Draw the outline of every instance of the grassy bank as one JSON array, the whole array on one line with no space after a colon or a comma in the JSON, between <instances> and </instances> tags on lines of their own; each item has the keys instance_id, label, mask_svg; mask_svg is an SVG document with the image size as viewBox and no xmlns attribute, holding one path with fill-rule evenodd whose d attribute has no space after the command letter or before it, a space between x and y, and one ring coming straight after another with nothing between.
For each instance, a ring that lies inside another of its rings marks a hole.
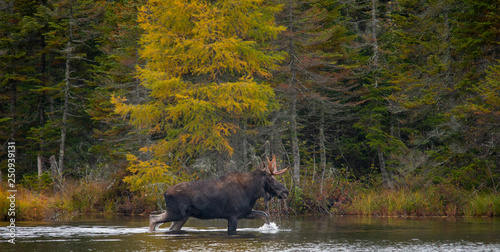
<instances>
[{"instance_id":1,"label":"grassy bank","mask_svg":"<svg viewBox=\"0 0 500 252\"><path fill-rule=\"evenodd\" d=\"M107 184L92 182L66 182L63 190L32 190L22 187L17 188L16 197L16 221L31 220L65 219L78 214L96 213L142 214L150 212L155 209L156 205L154 199L138 194L132 194L120 187ZM0 220L7 220L11 217L8 215L10 202L8 198L9 194L5 186L0 186Z\"/></svg>"},{"instance_id":2,"label":"grassy bank","mask_svg":"<svg viewBox=\"0 0 500 252\"><path fill-rule=\"evenodd\" d=\"M353 215L394 216L483 216L496 217L500 216L500 195L496 193L484 193L466 191L450 186L435 185L417 190L410 190L406 188L395 189L373 188L365 188L358 184L354 183L345 185L341 194L337 193L333 190L328 192L329 197L324 197L319 194L299 192L289 199L290 214L330 214ZM62 219L68 218L76 214L89 213L148 214L158 208L156 198L147 195L130 193L124 186L105 184L93 182L74 182L65 184L65 189L61 191L47 190L29 190L25 188L18 188L16 195L16 221L29 220ZM9 218L8 213L9 203L7 188L3 185L0 189L0 219L5 220Z\"/></svg>"},{"instance_id":3,"label":"grassy bank","mask_svg":"<svg viewBox=\"0 0 500 252\"><path fill-rule=\"evenodd\" d=\"M352 196L350 203L345 205L342 210L345 214L370 215L383 216L490 216L488 217L500 216L500 195L496 193L486 193L470 192L447 186L431 186L431 187L413 191L405 189L396 190L376 189L365 191Z\"/></svg>"}]
</instances>

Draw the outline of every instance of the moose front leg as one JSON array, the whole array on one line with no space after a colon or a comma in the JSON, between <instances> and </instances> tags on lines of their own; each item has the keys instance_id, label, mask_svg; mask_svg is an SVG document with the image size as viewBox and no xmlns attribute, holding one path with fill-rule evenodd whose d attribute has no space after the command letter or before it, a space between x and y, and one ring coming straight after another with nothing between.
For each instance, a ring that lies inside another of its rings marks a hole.
<instances>
[{"instance_id":1,"label":"moose front leg","mask_svg":"<svg viewBox=\"0 0 500 252\"><path fill-rule=\"evenodd\" d=\"M252 211L248 216L247 214L246 219L252 219L265 217L266 222L269 226L270 223L268 214L265 212L256 210L252 210Z\"/></svg>"},{"instance_id":2,"label":"moose front leg","mask_svg":"<svg viewBox=\"0 0 500 252\"><path fill-rule=\"evenodd\" d=\"M238 222L238 218L232 217L228 219L228 234L230 235L234 235L238 233L236 231Z\"/></svg>"}]
</instances>

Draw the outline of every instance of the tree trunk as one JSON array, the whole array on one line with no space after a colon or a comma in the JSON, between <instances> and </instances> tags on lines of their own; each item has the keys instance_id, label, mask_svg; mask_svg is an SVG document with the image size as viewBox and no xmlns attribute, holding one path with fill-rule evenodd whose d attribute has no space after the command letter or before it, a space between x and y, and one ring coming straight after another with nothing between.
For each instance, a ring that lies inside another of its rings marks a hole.
<instances>
[{"instance_id":1,"label":"tree trunk","mask_svg":"<svg viewBox=\"0 0 500 252\"><path fill-rule=\"evenodd\" d=\"M293 35L289 36L288 52L290 59L289 66L290 64L291 77L290 81L291 95L291 112L290 110L291 118L292 147L293 159L293 176L295 185L298 186L300 185L300 151L298 141L297 118L297 94L296 79L297 63L295 60L296 57L295 52L294 40ZM290 34L293 34L293 20L292 5L292 1L289 1L288 6L288 13L289 23L288 27Z\"/></svg>"},{"instance_id":2,"label":"tree trunk","mask_svg":"<svg viewBox=\"0 0 500 252\"><path fill-rule=\"evenodd\" d=\"M243 171L248 171L248 150L247 148L248 142L246 138L246 136L244 136L243 139L242 148L243 148L242 152L243 158Z\"/></svg>"},{"instance_id":3,"label":"tree trunk","mask_svg":"<svg viewBox=\"0 0 500 252\"><path fill-rule=\"evenodd\" d=\"M11 120L11 134L10 138L9 138L11 142L15 142L15 134L17 126L17 116L16 118L17 110L17 86L16 82L12 82L11 86L11 90L10 105L11 106L10 110L11 116L10 114Z\"/></svg>"},{"instance_id":4,"label":"tree trunk","mask_svg":"<svg viewBox=\"0 0 500 252\"><path fill-rule=\"evenodd\" d=\"M38 174L38 178L40 181L43 171L43 167L42 158L41 154L38 154L37 157L37 162Z\"/></svg>"},{"instance_id":5,"label":"tree trunk","mask_svg":"<svg viewBox=\"0 0 500 252\"><path fill-rule=\"evenodd\" d=\"M43 95L38 95L38 99L37 116L39 121L38 122L40 126L44 126L46 122L45 117L45 104L44 106L45 96ZM43 160L42 155L44 152L44 138L43 134L41 134L39 142L39 154L37 155L38 177L40 182L43 171ZM42 76L46 76L46 53L42 53L40 58L41 64L41 68L40 72ZM41 47L44 48L46 47L46 42L45 44L46 39L44 35L41 35Z\"/></svg>"},{"instance_id":6,"label":"tree trunk","mask_svg":"<svg viewBox=\"0 0 500 252\"><path fill-rule=\"evenodd\" d=\"M377 22L378 24L377 15L377 0L372 0L371 2L372 6L371 11L371 34L373 53L372 62L374 87L378 87L377 70L378 72L380 54L378 41L377 34ZM379 160L379 164L383 180L383 182L387 187L393 189L392 180L387 170L383 152L380 147L377 151Z\"/></svg>"},{"instance_id":7,"label":"tree trunk","mask_svg":"<svg viewBox=\"0 0 500 252\"><path fill-rule=\"evenodd\" d=\"M385 162L384 155L381 149L378 149L379 166L380 166L383 182L388 188L392 189L393 187L392 179L389 174L386 168Z\"/></svg>"},{"instance_id":8,"label":"tree trunk","mask_svg":"<svg viewBox=\"0 0 500 252\"><path fill-rule=\"evenodd\" d=\"M379 46L377 36L377 17L376 8L377 0L372 0L371 21L372 30L371 31L372 44L373 50L372 65L375 72L374 74L374 87L378 87L377 73L376 72L378 70L379 60Z\"/></svg>"},{"instance_id":9,"label":"tree trunk","mask_svg":"<svg viewBox=\"0 0 500 252\"><path fill-rule=\"evenodd\" d=\"M243 160L243 171L248 171L248 162L249 164L248 157L248 144L246 130L247 132L247 121L245 118L243 129L244 129L243 132L242 150Z\"/></svg>"},{"instance_id":10,"label":"tree trunk","mask_svg":"<svg viewBox=\"0 0 500 252\"><path fill-rule=\"evenodd\" d=\"M266 141L264 145L265 145L264 150L264 154L266 158L266 159L270 159L271 153L271 145L270 141ZM267 163L266 164L267 166Z\"/></svg>"},{"instance_id":11,"label":"tree trunk","mask_svg":"<svg viewBox=\"0 0 500 252\"><path fill-rule=\"evenodd\" d=\"M57 167L57 163L54 155L53 155L49 158L50 164L51 175L54 179L57 175L58 169Z\"/></svg>"},{"instance_id":12,"label":"tree trunk","mask_svg":"<svg viewBox=\"0 0 500 252\"><path fill-rule=\"evenodd\" d=\"M324 118L325 116L323 107L321 107L320 118L319 139L320 159L321 178L320 187L320 193L323 193L323 186L326 169L326 150L325 145L324 124Z\"/></svg>"},{"instance_id":13,"label":"tree trunk","mask_svg":"<svg viewBox=\"0 0 500 252\"><path fill-rule=\"evenodd\" d=\"M64 166L65 146L67 130L68 106L69 101L70 81L71 65L70 65L72 54L73 47L72 43L73 37L73 22L74 24L72 7L70 4L69 34L68 39L67 46L65 50L66 54L65 75L64 103L62 113L61 138L59 157L59 164L58 169L59 175L62 179L62 174L64 170Z\"/></svg>"},{"instance_id":14,"label":"tree trunk","mask_svg":"<svg viewBox=\"0 0 500 252\"><path fill-rule=\"evenodd\" d=\"M58 167L55 156L53 155L49 158L50 164L51 176L53 180L55 185L54 190L55 191L64 189L61 182L61 177L58 173L59 170Z\"/></svg>"},{"instance_id":15,"label":"tree trunk","mask_svg":"<svg viewBox=\"0 0 500 252\"><path fill-rule=\"evenodd\" d=\"M71 47L71 43L69 40L66 48L67 52L66 62L65 75L65 83L64 96L64 100L61 130L61 138L59 156L59 161L58 170L59 176L62 176L64 169L65 144L66 140L67 128L68 108L69 98L70 76L70 67Z\"/></svg>"},{"instance_id":16,"label":"tree trunk","mask_svg":"<svg viewBox=\"0 0 500 252\"><path fill-rule=\"evenodd\" d=\"M294 180L296 185L300 185L300 151L298 142L298 138L297 123L296 119L297 115L296 106L297 99L295 95L294 97L292 97L293 101L292 102L291 116L292 136L292 144L293 162L294 166L293 173Z\"/></svg>"},{"instance_id":17,"label":"tree trunk","mask_svg":"<svg viewBox=\"0 0 500 252\"><path fill-rule=\"evenodd\" d=\"M42 158L41 154L38 154L37 156L37 160L38 176L38 185L39 191L42 187L42 181L43 167Z\"/></svg>"}]
</instances>

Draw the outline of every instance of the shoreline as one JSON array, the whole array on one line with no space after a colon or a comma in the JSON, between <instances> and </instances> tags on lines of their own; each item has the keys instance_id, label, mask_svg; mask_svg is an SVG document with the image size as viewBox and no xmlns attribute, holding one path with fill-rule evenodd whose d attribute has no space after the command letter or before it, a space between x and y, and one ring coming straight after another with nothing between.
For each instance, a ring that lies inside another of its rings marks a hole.
<instances>
[{"instance_id":1,"label":"shoreline","mask_svg":"<svg viewBox=\"0 0 500 252\"><path fill-rule=\"evenodd\" d=\"M473 193L462 190L452 190L448 187L446 192L441 188L430 188L413 191L407 189L393 190L376 188L359 191L354 190L342 201L321 200L312 196L312 194L304 194L300 197L292 198L287 200L285 211L282 204L275 202L269 209L270 215L279 217L288 216L363 216L387 218L415 218L428 217L439 218L462 217L474 217L493 218L500 217L500 193ZM84 215L94 214L133 216L146 216L158 210L157 199L138 194L121 197L116 197L113 191L107 191L97 185L88 185L84 184L65 192L44 191L40 192L32 191L25 188L19 188L17 197L16 214L16 222L26 221L65 220ZM5 187L0 187L0 221L7 221L11 218L8 216L9 210L8 192ZM263 203L258 202L254 209L264 209ZM314 211L314 209L321 209L321 211ZM307 204L307 208L302 207Z\"/></svg>"}]
</instances>

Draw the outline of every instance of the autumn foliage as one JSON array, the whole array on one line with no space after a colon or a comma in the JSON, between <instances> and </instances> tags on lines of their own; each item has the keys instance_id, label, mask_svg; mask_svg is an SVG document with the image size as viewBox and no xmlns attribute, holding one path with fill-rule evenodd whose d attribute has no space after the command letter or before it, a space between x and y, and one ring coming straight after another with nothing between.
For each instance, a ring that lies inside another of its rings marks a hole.
<instances>
[{"instance_id":1,"label":"autumn foliage","mask_svg":"<svg viewBox=\"0 0 500 252\"><path fill-rule=\"evenodd\" d=\"M125 180L130 182L134 176L142 177L142 170L164 167L164 172L156 175L164 180L173 177L167 172L170 168L179 169L184 161L214 150L230 156L234 153L229 140L230 136L241 130L242 123L250 121L254 124L265 124L267 116L273 108L274 93L269 84L255 79L268 78L277 67L277 63L283 59L283 54L272 50L270 40L276 37L283 28L275 25L274 14L281 10L279 6L266 4L262 1L251 0L243 1L160 1L152 0L140 8L139 23L144 32L141 41L140 57L147 63L138 68L138 75L143 86L150 91L149 101L142 104L127 104L125 99L120 97L113 98L117 113L124 116L130 115L130 125L147 130L150 134L159 136L157 141L142 148L142 152L149 153L156 162L150 162L141 169L134 165L133 174ZM145 180L152 184L151 178Z\"/></svg>"}]
</instances>

